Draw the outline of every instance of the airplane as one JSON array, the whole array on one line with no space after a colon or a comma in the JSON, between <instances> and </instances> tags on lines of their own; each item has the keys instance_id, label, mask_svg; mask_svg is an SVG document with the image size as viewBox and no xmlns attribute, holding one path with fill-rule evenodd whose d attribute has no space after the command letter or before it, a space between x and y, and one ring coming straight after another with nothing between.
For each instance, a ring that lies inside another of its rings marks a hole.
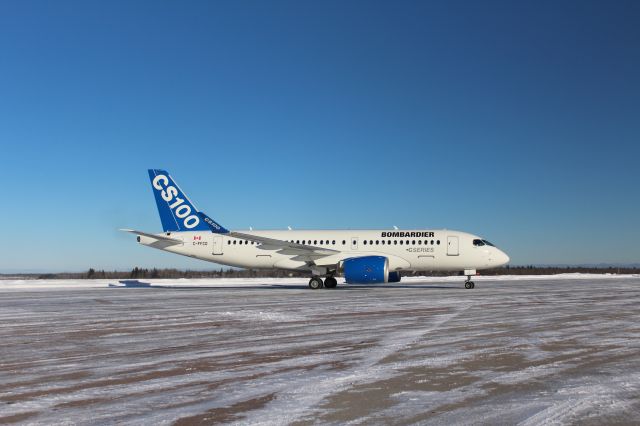
<instances>
[{"instance_id":1,"label":"airplane","mask_svg":"<svg viewBox=\"0 0 640 426\"><path fill-rule=\"evenodd\" d=\"M510 261L508 255L484 238L469 233L444 229L432 230L362 230L254 230L230 231L197 209L166 170L148 169L149 177L163 228L163 233L151 233L128 229L120 229L137 235L137 242L146 246L223 265L243 268L303 271L310 274L309 289L336 288L338 283L336 277L344 277L346 284L380 284L401 282L401 272L424 271L439 271L462 272L467 278L464 285L467 290L476 287L471 278L480 270L504 266Z\"/></svg>"}]
</instances>

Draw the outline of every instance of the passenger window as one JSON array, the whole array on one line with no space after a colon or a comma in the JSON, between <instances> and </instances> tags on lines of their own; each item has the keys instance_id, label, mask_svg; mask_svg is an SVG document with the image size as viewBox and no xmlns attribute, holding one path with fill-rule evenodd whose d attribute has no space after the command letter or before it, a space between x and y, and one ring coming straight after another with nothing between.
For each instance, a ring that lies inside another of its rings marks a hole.
<instances>
[{"instance_id":1,"label":"passenger window","mask_svg":"<svg viewBox=\"0 0 640 426\"><path fill-rule=\"evenodd\" d=\"M365 246L367 244L367 240L364 240L363 243Z\"/></svg>"},{"instance_id":2,"label":"passenger window","mask_svg":"<svg viewBox=\"0 0 640 426\"><path fill-rule=\"evenodd\" d=\"M228 245L231 245L231 241L229 239L228 241Z\"/></svg>"},{"instance_id":3,"label":"passenger window","mask_svg":"<svg viewBox=\"0 0 640 426\"><path fill-rule=\"evenodd\" d=\"M397 240L394 240L394 245L397 245L398 241L397 243Z\"/></svg>"},{"instance_id":4,"label":"passenger window","mask_svg":"<svg viewBox=\"0 0 640 426\"><path fill-rule=\"evenodd\" d=\"M375 243L377 245L379 245L379 240L376 240Z\"/></svg>"},{"instance_id":5,"label":"passenger window","mask_svg":"<svg viewBox=\"0 0 640 426\"><path fill-rule=\"evenodd\" d=\"M440 240L437 240L437 245L440 245Z\"/></svg>"},{"instance_id":6,"label":"passenger window","mask_svg":"<svg viewBox=\"0 0 640 426\"><path fill-rule=\"evenodd\" d=\"M342 245L345 245L346 243L346 241L344 240L342 240Z\"/></svg>"},{"instance_id":7,"label":"passenger window","mask_svg":"<svg viewBox=\"0 0 640 426\"><path fill-rule=\"evenodd\" d=\"M415 245L416 243L416 242L414 239L412 242L412 245Z\"/></svg>"},{"instance_id":8,"label":"passenger window","mask_svg":"<svg viewBox=\"0 0 640 426\"><path fill-rule=\"evenodd\" d=\"M336 241L334 240L332 240L332 245L335 245L336 243Z\"/></svg>"},{"instance_id":9,"label":"passenger window","mask_svg":"<svg viewBox=\"0 0 640 426\"><path fill-rule=\"evenodd\" d=\"M404 241L403 243L403 240L400 240L399 244L400 242L400 245L403 245Z\"/></svg>"},{"instance_id":10,"label":"passenger window","mask_svg":"<svg viewBox=\"0 0 640 426\"><path fill-rule=\"evenodd\" d=\"M434 240L431 240L430 244L433 245L434 245Z\"/></svg>"}]
</instances>

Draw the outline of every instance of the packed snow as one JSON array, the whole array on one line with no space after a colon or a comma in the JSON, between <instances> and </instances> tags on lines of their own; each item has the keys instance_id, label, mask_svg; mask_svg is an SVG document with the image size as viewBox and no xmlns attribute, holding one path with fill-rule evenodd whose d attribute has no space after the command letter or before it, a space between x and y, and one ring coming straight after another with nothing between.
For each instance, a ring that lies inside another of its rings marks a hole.
<instances>
[{"instance_id":1,"label":"packed snow","mask_svg":"<svg viewBox=\"0 0 640 426\"><path fill-rule=\"evenodd\" d=\"M149 287L128 286L115 280L0 280L0 423L59 424L237 423L242 424L518 424L633 423L640 415L640 276L566 274L546 277L477 277L475 290L463 289L464 277L408 278L397 284L378 286L351 286L340 284L337 289L309 290L306 279L138 280Z\"/></svg>"}]
</instances>

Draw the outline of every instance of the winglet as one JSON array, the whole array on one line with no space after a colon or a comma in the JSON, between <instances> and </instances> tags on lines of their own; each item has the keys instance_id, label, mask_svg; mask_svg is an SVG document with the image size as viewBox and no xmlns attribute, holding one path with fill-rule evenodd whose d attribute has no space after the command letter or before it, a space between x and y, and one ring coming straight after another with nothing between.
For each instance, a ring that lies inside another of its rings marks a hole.
<instances>
[{"instance_id":1,"label":"winglet","mask_svg":"<svg viewBox=\"0 0 640 426\"><path fill-rule=\"evenodd\" d=\"M229 233L229 230L228 230L217 223L212 219L202 212L197 212L197 214L208 226L211 231L211 232L219 234L225 234Z\"/></svg>"}]
</instances>

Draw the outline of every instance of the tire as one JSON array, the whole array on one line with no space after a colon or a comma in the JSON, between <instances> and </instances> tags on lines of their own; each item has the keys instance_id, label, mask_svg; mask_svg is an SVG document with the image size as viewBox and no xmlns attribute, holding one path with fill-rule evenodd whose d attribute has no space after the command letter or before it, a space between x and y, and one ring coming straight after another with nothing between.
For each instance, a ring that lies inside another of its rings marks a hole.
<instances>
[{"instance_id":1,"label":"tire","mask_svg":"<svg viewBox=\"0 0 640 426\"><path fill-rule=\"evenodd\" d=\"M474 283L470 281L466 281L468 282L465 282L465 287L466 289L470 289L474 288Z\"/></svg>"},{"instance_id":2,"label":"tire","mask_svg":"<svg viewBox=\"0 0 640 426\"><path fill-rule=\"evenodd\" d=\"M315 290L319 289L323 287L323 282L321 278L317 277L312 277L309 282L309 287L314 290Z\"/></svg>"},{"instance_id":3,"label":"tire","mask_svg":"<svg viewBox=\"0 0 640 426\"><path fill-rule=\"evenodd\" d=\"M330 288L332 289L337 287L337 280L333 277L328 277L327 279L326 277L324 284L325 288Z\"/></svg>"}]
</instances>

